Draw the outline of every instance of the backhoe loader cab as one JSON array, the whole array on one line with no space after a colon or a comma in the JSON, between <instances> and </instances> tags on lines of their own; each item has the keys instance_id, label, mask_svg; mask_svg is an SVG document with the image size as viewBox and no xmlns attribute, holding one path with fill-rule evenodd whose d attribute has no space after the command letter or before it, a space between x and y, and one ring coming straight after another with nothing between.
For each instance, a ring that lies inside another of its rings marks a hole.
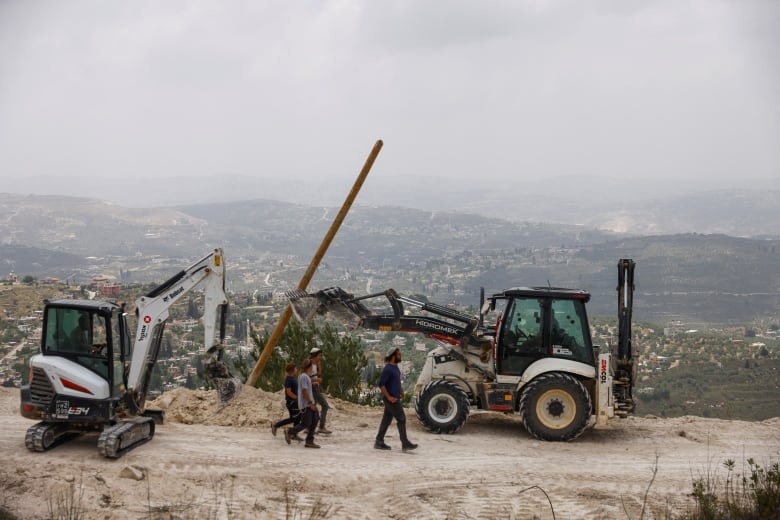
<instances>
[{"instance_id":1,"label":"backhoe loader cab","mask_svg":"<svg viewBox=\"0 0 780 520\"><path fill-rule=\"evenodd\" d=\"M593 366L595 362L585 304L591 296L585 292L565 289L525 288L515 288L492 296L491 308L503 308L502 316L497 326L496 357L496 369L498 375L521 376L531 364L542 358L553 357L575 361Z\"/></svg>"}]
</instances>

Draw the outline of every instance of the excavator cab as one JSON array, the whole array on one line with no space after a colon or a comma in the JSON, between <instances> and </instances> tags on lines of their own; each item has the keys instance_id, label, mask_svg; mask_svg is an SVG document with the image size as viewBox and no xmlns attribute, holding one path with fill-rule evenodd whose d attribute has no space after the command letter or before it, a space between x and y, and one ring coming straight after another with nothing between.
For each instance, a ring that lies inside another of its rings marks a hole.
<instances>
[{"instance_id":1,"label":"excavator cab","mask_svg":"<svg viewBox=\"0 0 780 520\"><path fill-rule=\"evenodd\" d=\"M124 362L129 349L129 336L121 307L113 303L69 299L47 302L44 307L41 351L36 363L31 363L30 384L23 386L21 412L23 416L34 419L45 419L54 421L105 422L105 410L113 409L112 403L117 401L125 387L124 374ZM96 401L101 404L94 407Z\"/></svg>"},{"instance_id":2,"label":"excavator cab","mask_svg":"<svg viewBox=\"0 0 780 520\"><path fill-rule=\"evenodd\" d=\"M122 331L127 329L120 326L123 317L115 305L102 303L97 305L92 302L79 303L74 299L47 303L44 310L44 319L42 351L43 355L59 355L91 370L105 379L115 388L113 380L117 374L112 368L118 365L120 370L117 383L121 383L123 354L129 352L129 338L123 338Z\"/></svg>"}]
</instances>

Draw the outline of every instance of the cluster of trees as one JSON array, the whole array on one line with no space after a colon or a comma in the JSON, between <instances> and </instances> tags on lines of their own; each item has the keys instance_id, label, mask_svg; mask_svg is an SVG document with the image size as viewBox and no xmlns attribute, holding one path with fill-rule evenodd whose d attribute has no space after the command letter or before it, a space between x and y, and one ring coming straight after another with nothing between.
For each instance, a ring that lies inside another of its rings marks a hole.
<instances>
[{"instance_id":1,"label":"cluster of trees","mask_svg":"<svg viewBox=\"0 0 780 520\"><path fill-rule=\"evenodd\" d=\"M780 416L780 402L777 398L780 390L780 359L772 357L762 357L750 359L729 358L719 355L717 363L683 356L677 367L653 373L643 382L643 386L652 387L652 391L637 393L637 413L657 415L661 417L673 417L685 415L754 421Z\"/></svg>"},{"instance_id":2,"label":"cluster of trees","mask_svg":"<svg viewBox=\"0 0 780 520\"><path fill-rule=\"evenodd\" d=\"M326 323L320 326L311 321L305 324L292 320L287 324L276 346L267 361L262 376L258 380L255 386L274 393L282 388L285 375L284 366L290 362L300 365L303 360L309 357L311 349L317 347L323 351L322 386L324 392L336 398L357 403L370 404L378 400L375 388L378 375L373 363L369 363L360 341L347 335L339 334L338 330ZM234 360L233 365L240 377L246 381L256 364L268 342L270 334L267 330L259 333L252 331L251 336L254 346L248 357L240 356Z\"/></svg>"}]
</instances>

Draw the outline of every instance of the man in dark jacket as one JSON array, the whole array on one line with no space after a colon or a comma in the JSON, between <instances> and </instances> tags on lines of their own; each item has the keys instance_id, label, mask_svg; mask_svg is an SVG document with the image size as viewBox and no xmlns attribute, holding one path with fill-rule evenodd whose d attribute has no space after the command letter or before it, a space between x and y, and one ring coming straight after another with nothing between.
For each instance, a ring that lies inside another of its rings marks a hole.
<instances>
[{"instance_id":1,"label":"man in dark jacket","mask_svg":"<svg viewBox=\"0 0 780 520\"><path fill-rule=\"evenodd\" d=\"M406 429L406 419L402 401L404 393L401 383L400 371L398 364L401 360L401 351L397 348L392 348L385 357L385 365L380 376L378 384L381 391L384 405L384 412L375 441L374 448L382 450L388 450L392 449L384 441L384 437L393 418L395 418L403 451L413 450L419 446L408 439Z\"/></svg>"},{"instance_id":2,"label":"man in dark jacket","mask_svg":"<svg viewBox=\"0 0 780 520\"><path fill-rule=\"evenodd\" d=\"M296 376L297 372L297 367L295 363L287 363L285 370L286 375L284 383L285 400L285 404L289 414L289 417L273 423L271 427L272 434L276 437L277 429L283 426L290 424L297 425L301 419L301 415L298 406L298 384ZM292 438L296 440L300 441L304 440L296 435Z\"/></svg>"}]
</instances>

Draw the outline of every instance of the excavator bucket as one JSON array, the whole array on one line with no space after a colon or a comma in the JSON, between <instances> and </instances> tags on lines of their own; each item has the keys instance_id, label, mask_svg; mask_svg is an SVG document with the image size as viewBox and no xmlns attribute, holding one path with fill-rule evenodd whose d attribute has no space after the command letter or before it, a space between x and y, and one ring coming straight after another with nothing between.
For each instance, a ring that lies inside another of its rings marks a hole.
<instances>
[{"instance_id":1,"label":"excavator bucket","mask_svg":"<svg viewBox=\"0 0 780 520\"><path fill-rule=\"evenodd\" d=\"M303 322L309 321L318 316L328 315L329 317L341 322L347 329L352 330L360 326L363 317L370 314L369 310L354 300L354 296L338 288L330 288L313 293L308 293L302 290L287 291L286 295L290 303L293 313L297 319Z\"/></svg>"},{"instance_id":2,"label":"excavator bucket","mask_svg":"<svg viewBox=\"0 0 780 520\"><path fill-rule=\"evenodd\" d=\"M233 376L223 361L214 359L206 363L205 370L208 380L215 386L217 393L219 407L221 408L231 403L240 393L243 387L243 383L241 379Z\"/></svg>"}]
</instances>

